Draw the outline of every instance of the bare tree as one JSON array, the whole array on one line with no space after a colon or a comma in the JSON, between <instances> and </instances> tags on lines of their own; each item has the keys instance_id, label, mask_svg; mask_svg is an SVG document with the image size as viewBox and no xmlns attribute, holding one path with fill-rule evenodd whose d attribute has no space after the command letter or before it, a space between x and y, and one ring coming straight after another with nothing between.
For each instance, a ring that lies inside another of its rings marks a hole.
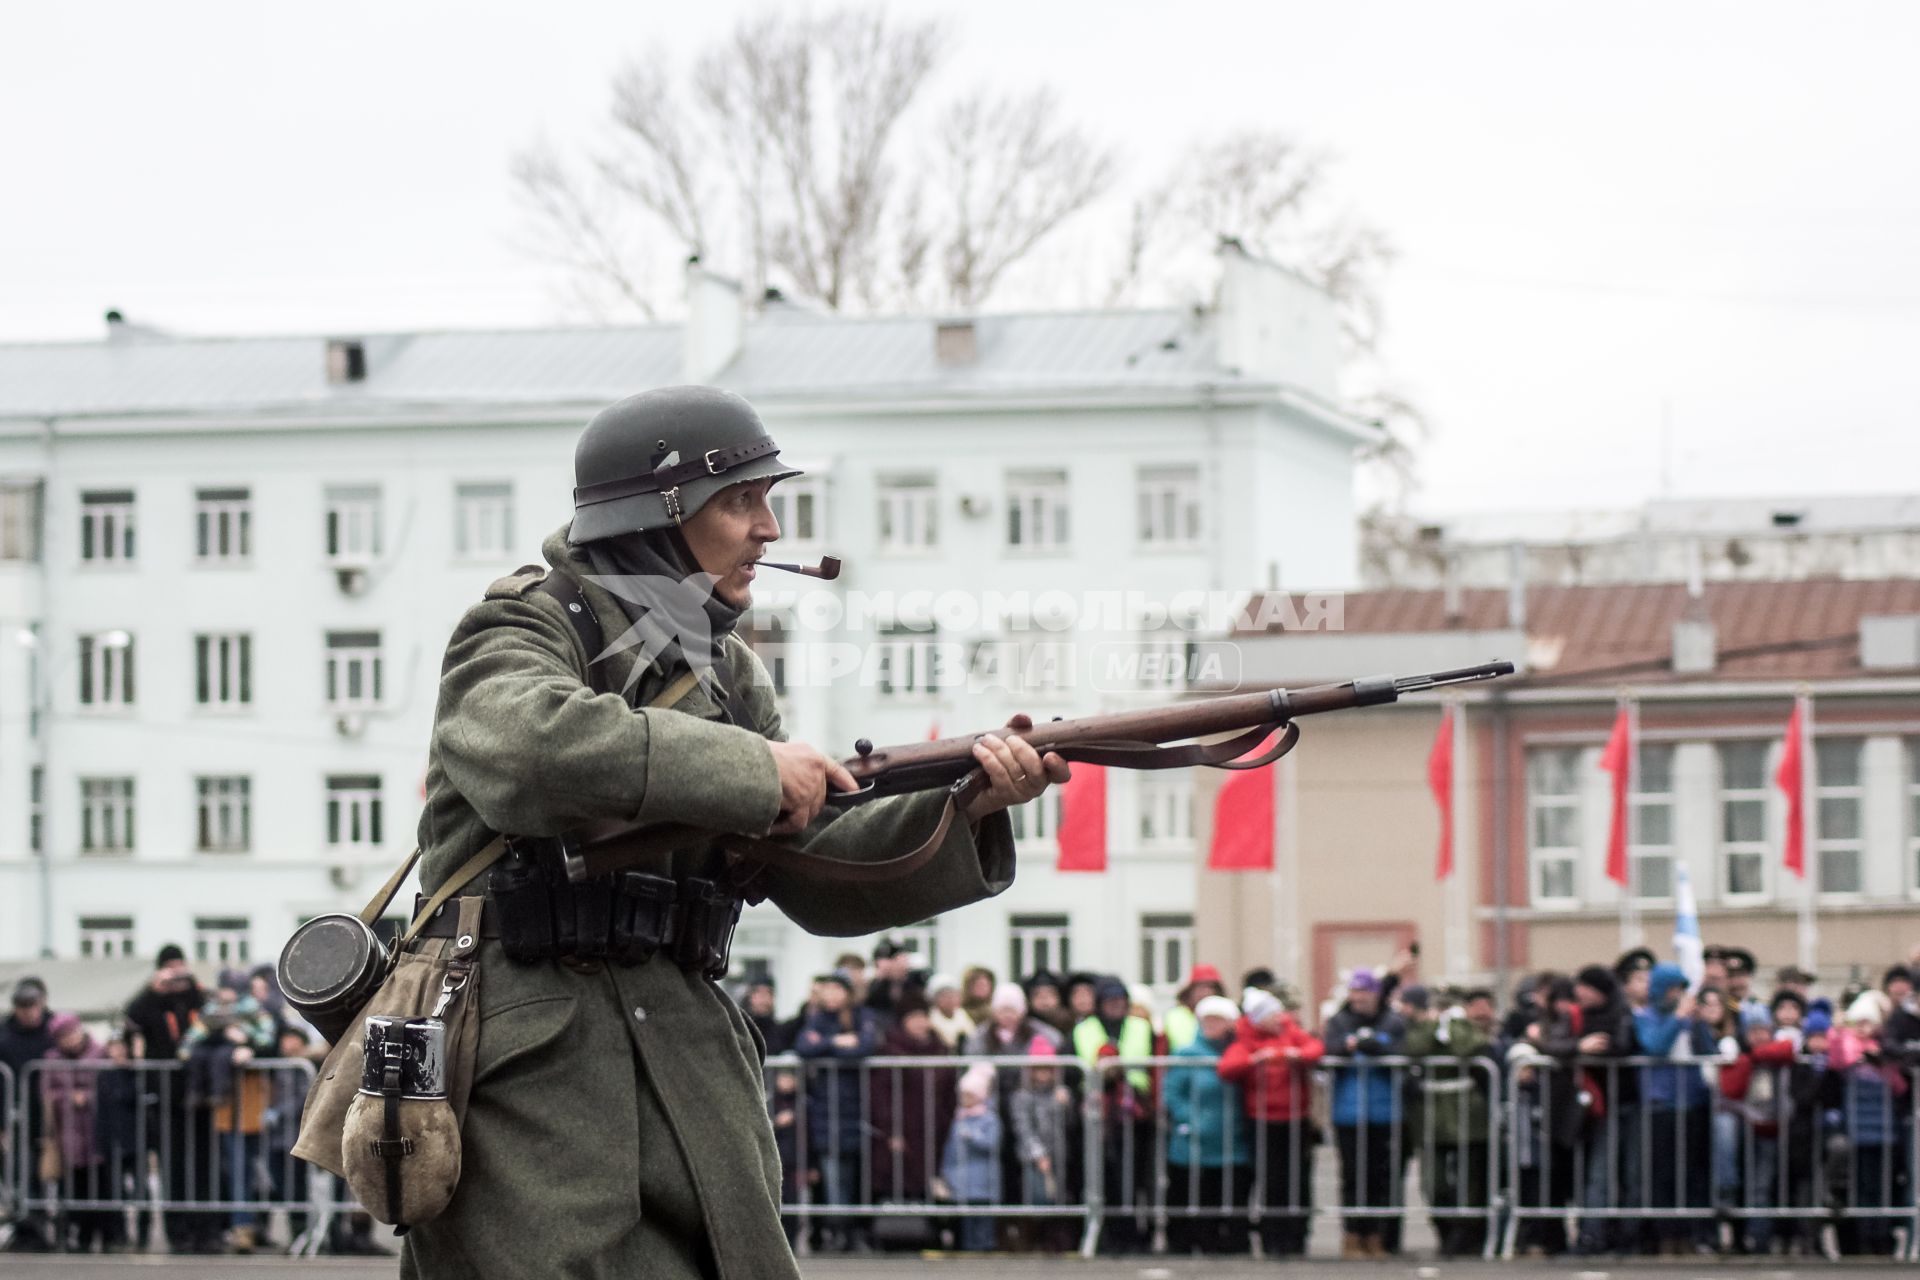
<instances>
[{"instance_id":1,"label":"bare tree","mask_svg":"<svg viewBox=\"0 0 1920 1280\"><path fill-rule=\"evenodd\" d=\"M589 167L599 186L645 218L661 248L740 264L754 297L775 281L832 309L926 298L970 307L985 299L1005 270L1112 182L1113 158L1077 130L1061 125L1052 95L968 96L938 115L930 134L916 134L917 104L944 52L945 34L936 23L899 19L883 9L847 9L819 17L773 13L747 20L696 59L687 85L677 85L661 55L629 63L613 82L612 135ZM516 160L515 179L552 255L584 272L632 283L638 273L609 255L618 242L598 194L548 151Z\"/></svg>"},{"instance_id":2,"label":"bare tree","mask_svg":"<svg viewBox=\"0 0 1920 1280\"><path fill-rule=\"evenodd\" d=\"M1027 94L992 97L980 91L952 103L936 130L940 175L949 207L940 258L950 303L972 307L989 295L1005 270L1031 252L1042 238L1109 188L1116 167L1112 153L1072 127L1055 124L1060 114L1051 91L1040 89Z\"/></svg>"},{"instance_id":3,"label":"bare tree","mask_svg":"<svg viewBox=\"0 0 1920 1280\"><path fill-rule=\"evenodd\" d=\"M598 314L602 309L598 295L607 291L651 320L655 313L632 252L617 230L618 216L594 190L580 180L549 145L537 142L513 157L510 173L516 196L543 233L529 251L569 268L575 304Z\"/></svg>"}]
</instances>

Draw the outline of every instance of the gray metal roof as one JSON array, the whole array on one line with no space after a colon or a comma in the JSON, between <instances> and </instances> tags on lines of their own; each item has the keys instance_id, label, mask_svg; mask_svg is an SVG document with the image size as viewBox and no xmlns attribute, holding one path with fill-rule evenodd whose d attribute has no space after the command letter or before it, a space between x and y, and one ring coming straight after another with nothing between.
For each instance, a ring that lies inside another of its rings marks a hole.
<instances>
[{"instance_id":1,"label":"gray metal roof","mask_svg":"<svg viewBox=\"0 0 1920 1280\"><path fill-rule=\"evenodd\" d=\"M680 380L683 330L677 323L626 327L400 333L365 336L366 377L357 383L330 386L325 375L326 337L192 338L123 331L123 336L90 343L0 344L0 417L338 412L343 414L415 404L472 402L529 404L602 401ZM935 358L936 317L843 317L782 309L749 321L742 351L713 381L755 396L822 398L925 394L930 396L1243 384L1250 381L1216 366L1214 337L1189 314L1173 310L987 315L975 318L977 359L964 367L942 366Z\"/></svg>"}]
</instances>

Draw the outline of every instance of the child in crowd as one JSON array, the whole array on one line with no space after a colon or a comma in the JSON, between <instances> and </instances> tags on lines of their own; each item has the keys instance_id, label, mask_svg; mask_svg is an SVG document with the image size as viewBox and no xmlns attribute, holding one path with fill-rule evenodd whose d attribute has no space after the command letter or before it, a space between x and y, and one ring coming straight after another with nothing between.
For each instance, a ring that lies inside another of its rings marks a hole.
<instances>
[{"instance_id":1,"label":"child in crowd","mask_svg":"<svg viewBox=\"0 0 1920 1280\"><path fill-rule=\"evenodd\" d=\"M999 1203L1003 1189L1000 1162L1001 1122L993 1103L994 1069L982 1062L965 1071L958 1086L959 1103L951 1127L942 1164L942 1176L954 1201L961 1206ZM969 1216L962 1219L959 1235L961 1249L986 1252L994 1247L996 1227L990 1216Z\"/></svg>"}]
</instances>

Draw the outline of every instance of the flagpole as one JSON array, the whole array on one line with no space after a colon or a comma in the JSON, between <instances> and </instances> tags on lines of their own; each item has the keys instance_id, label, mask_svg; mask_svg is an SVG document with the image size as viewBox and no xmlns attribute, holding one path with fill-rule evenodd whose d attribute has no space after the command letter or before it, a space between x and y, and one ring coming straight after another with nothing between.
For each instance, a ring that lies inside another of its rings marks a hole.
<instances>
[{"instance_id":1,"label":"flagpole","mask_svg":"<svg viewBox=\"0 0 1920 1280\"><path fill-rule=\"evenodd\" d=\"M1798 928L1798 966L1807 973L1817 973L1818 931L1816 912L1817 877L1820 871L1817 850L1817 766L1815 758L1813 726L1813 700L1810 690L1803 686L1796 699L1801 714L1800 721L1802 837L1803 865Z\"/></svg>"},{"instance_id":2,"label":"flagpole","mask_svg":"<svg viewBox=\"0 0 1920 1280\"><path fill-rule=\"evenodd\" d=\"M1446 971L1450 979L1458 983L1464 979L1468 971L1468 954L1470 931L1467 906L1468 902L1462 871L1464 842L1461 797L1462 762L1464 758L1464 704L1457 693L1449 697L1447 709L1450 713L1449 810L1450 842L1452 857L1447 891L1448 934Z\"/></svg>"},{"instance_id":3,"label":"flagpole","mask_svg":"<svg viewBox=\"0 0 1920 1280\"><path fill-rule=\"evenodd\" d=\"M1619 914L1620 948L1623 953L1641 945L1642 939L1638 912L1634 897L1634 865L1633 856L1635 829L1634 799L1638 792L1639 776L1639 725L1637 705L1629 688L1622 686L1617 699L1618 710L1625 713L1628 722L1627 755L1627 801L1622 819L1625 826L1624 840L1626 853L1625 882L1619 886L1620 897Z\"/></svg>"}]
</instances>

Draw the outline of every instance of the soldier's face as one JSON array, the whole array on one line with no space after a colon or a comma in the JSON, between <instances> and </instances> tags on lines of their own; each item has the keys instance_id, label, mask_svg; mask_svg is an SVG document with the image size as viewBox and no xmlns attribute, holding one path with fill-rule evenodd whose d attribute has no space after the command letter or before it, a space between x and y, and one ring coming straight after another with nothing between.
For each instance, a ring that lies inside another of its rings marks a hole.
<instances>
[{"instance_id":1,"label":"soldier's face","mask_svg":"<svg viewBox=\"0 0 1920 1280\"><path fill-rule=\"evenodd\" d=\"M714 594L727 604L744 609L751 601L751 584L755 576L754 562L762 557L766 545L778 539L781 531L766 498L772 481L762 480L740 483L721 490L682 525L682 533L700 568L716 578Z\"/></svg>"}]
</instances>

